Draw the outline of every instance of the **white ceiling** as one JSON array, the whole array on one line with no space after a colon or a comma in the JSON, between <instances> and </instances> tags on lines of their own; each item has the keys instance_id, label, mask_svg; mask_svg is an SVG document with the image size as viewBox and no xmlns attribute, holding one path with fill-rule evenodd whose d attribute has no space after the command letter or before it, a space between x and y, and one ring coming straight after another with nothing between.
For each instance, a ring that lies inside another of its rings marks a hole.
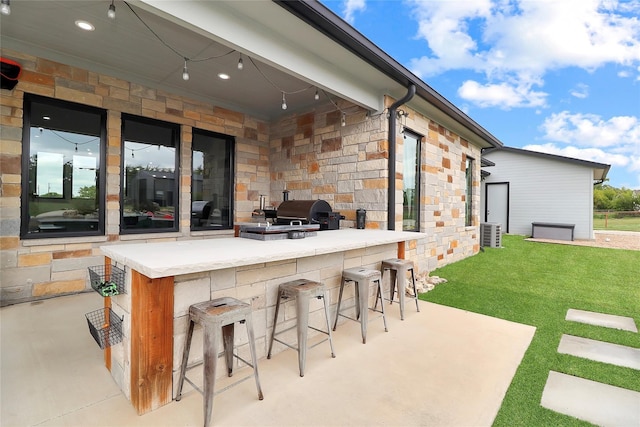
<instances>
[{"instance_id":1,"label":"white ceiling","mask_svg":"<svg viewBox=\"0 0 640 427\"><path fill-rule=\"evenodd\" d=\"M338 95L373 110L380 109L381 87L390 86L388 78L319 33L314 31L276 4L269 1L216 2L212 1L116 1L116 19L106 17L110 0L37 1L31 0L12 0L10 16L0 16L1 47L23 52L204 101L270 120L295 111L309 110L319 103L329 102L327 96L338 103ZM74 23L78 19L89 21L96 27L94 32L81 31ZM190 59L187 63L190 78L187 82L182 79L184 56ZM282 91L286 91L287 111L281 110ZM222 71L232 77L224 82L216 76ZM314 100L315 90L320 87L321 101ZM242 54L244 69L238 71L237 64Z\"/></svg>"}]
</instances>

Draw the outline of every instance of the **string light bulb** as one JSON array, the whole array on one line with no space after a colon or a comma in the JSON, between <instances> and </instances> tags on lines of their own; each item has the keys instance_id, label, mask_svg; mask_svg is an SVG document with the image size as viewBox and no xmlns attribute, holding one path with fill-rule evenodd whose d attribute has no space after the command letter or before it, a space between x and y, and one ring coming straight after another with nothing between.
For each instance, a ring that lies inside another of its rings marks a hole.
<instances>
[{"instance_id":1,"label":"string light bulb","mask_svg":"<svg viewBox=\"0 0 640 427\"><path fill-rule=\"evenodd\" d=\"M343 112L342 114L341 121L341 126L344 127L346 126L346 113Z\"/></svg>"},{"instance_id":2,"label":"string light bulb","mask_svg":"<svg viewBox=\"0 0 640 427\"><path fill-rule=\"evenodd\" d=\"M314 98L316 101L319 100L320 97L319 94L318 90L316 89L315 93Z\"/></svg>"},{"instance_id":3,"label":"string light bulb","mask_svg":"<svg viewBox=\"0 0 640 427\"><path fill-rule=\"evenodd\" d=\"M112 1L108 8L107 14L108 18L113 19L115 19L116 15L116 8L114 2L114 0L112 0Z\"/></svg>"},{"instance_id":4,"label":"string light bulb","mask_svg":"<svg viewBox=\"0 0 640 427\"><path fill-rule=\"evenodd\" d=\"M281 106L283 110L286 110L287 108L286 100L285 95L284 91L283 93L282 91L282 104Z\"/></svg>"},{"instance_id":5,"label":"string light bulb","mask_svg":"<svg viewBox=\"0 0 640 427\"><path fill-rule=\"evenodd\" d=\"M244 66L242 56L240 56L240 57L237 64L237 69L239 70L243 70Z\"/></svg>"},{"instance_id":6,"label":"string light bulb","mask_svg":"<svg viewBox=\"0 0 640 427\"><path fill-rule=\"evenodd\" d=\"M4 15L11 15L10 0L1 0L0 11L1 14Z\"/></svg>"},{"instance_id":7,"label":"string light bulb","mask_svg":"<svg viewBox=\"0 0 640 427\"><path fill-rule=\"evenodd\" d=\"M184 58L184 65L183 70L182 77L184 81L188 81L190 77L187 66L187 58Z\"/></svg>"}]
</instances>

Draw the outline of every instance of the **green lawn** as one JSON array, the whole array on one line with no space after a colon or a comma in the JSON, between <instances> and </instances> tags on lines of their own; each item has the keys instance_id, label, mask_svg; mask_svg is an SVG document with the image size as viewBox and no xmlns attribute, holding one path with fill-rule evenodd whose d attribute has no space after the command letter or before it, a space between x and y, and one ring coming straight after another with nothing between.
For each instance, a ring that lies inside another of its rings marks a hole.
<instances>
[{"instance_id":1,"label":"green lawn","mask_svg":"<svg viewBox=\"0 0 640 427\"><path fill-rule=\"evenodd\" d=\"M616 217L616 213L610 213L605 221L605 214L598 214L594 215L594 223L593 228L596 230L608 230L631 231L635 231L640 232L640 216L628 216Z\"/></svg>"},{"instance_id":2,"label":"green lawn","mask_svg":"<svg viewBox=\"0 0 640 427\"><path fill-rule=\"evenodd\" d=\"M477 255L433 271L431 275L446 278L448 282L421 296L425 300L516 322L536 326L536 333L513 380L494 423L495 426L581 426L589 424L540 407L541 396L550 369L556 371L633 390L640 391L639 371L556 353L562 333L640 348L640 334L565 321L566 311L571 308L632 317L640 327L640 251L621 250L528 242L521 236L505 235L503 239L503 249L487 248Z\"/></svg>"}]
</instances>

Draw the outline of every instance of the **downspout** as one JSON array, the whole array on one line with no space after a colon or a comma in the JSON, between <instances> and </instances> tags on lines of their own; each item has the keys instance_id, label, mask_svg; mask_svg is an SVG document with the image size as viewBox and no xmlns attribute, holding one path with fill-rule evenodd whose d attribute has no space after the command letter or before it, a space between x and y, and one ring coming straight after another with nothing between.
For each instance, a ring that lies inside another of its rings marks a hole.
<instances>
[{"instance_id":1,"label":"downspout","mask_svg":"<svg viewBox=\"0 0 640 427\"><path fill-rule=\"evenodd\" d=\"M388 215L387 219L388 225L388 230L395 230L395 186L396 164L396 112L399 107L412 99L416 91L416 86L413 84L409 84L408 91L406 95L398 100L389 107L389 134L388 138L389 146L388 171Z\"/></svg>"}]
</instances>

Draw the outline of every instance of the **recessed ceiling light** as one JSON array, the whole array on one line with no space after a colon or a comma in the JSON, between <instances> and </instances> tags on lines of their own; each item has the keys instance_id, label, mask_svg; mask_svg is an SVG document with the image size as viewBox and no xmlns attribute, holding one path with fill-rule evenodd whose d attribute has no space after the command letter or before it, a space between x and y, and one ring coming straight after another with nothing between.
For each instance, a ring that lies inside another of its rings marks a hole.
<instances>
[{"instance_id":1,"label":"recessed ceiling light","mask_svg":"<svg viewBox=\"0 0 640 427\"><path fill-rule=\"evenodd\" d=\"M95 29L94 25L86 21L82 20L76 20L75 23L76 26L83 30L88 31L94 31Z\"/></svg>"},{"instance_id":2,"label":"recessed ceiling light","mask_svg":"<svg viewBox=\"0 0 640 427\"><path fill-rule=\"evenodd\" d=\"M219 72L218 77L221 79L225 80L230 79L230 76L228 74L224 73L220 73Z\"/></svg>"}]
</instances>

